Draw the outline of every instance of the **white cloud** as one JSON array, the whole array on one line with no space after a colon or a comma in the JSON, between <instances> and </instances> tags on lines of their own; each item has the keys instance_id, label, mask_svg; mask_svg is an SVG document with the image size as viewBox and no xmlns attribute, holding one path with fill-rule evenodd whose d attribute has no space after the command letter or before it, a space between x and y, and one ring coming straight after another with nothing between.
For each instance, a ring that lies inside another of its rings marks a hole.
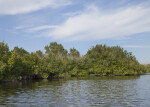
<instances>
[{"instance_id":1,"label":"white cloud","mask_svg":"<svg viewBox=\"0 0 150 107\"><path fill-rule=\"evenodd\" d=\"M55 28L50 30L47 34L48 37L52 37L56 39L75 40L95 40L99 39L116 38L123 38L123 37L139 33L145 32L149 32L150 30L150 7L146 7L145 5L140 5L129 7L127 7L123 9L118 8L120 9L112 10L110 13L109 11L105 12L99 10L96 6L93 5L88 7L88 10L85 11L77 15L69 17L66 21L59 25Z\"/></svg>"},{"instance_id":2,"label":"white cloud","mask_svg":"<svg viewBox=\"0 0 150 107\"><path fill-rule=\"evenodd\" d=\"M41 26L31 28L27 28L26 31L27 32L33 32L45 30L57 28L57 26L45 25Z\"/></svg>"},{"instance_id":3,"label":"white cloud","mask_svg":"<svg viewBox=\"0 0 150 107\"><path fill-rule=\"evenodd\" d=\"M40 10L40 9L48 7L55 8L62 6L71 4L71 0L0 0L0 14L9 15L13 15L17 14L28 13L33 11Z\"/></svg>"}]
</instances>

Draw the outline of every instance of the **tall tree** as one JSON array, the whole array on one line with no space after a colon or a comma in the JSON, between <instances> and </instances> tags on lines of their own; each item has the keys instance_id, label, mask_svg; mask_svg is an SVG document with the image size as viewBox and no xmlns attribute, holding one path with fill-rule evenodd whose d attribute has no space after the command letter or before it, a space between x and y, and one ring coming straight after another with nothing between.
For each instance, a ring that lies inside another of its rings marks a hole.
<instances>
[{"instance_id":1,"label":"tall tree","mask_svg":"<svg viewBox=\"0 0 150 107\"><path fill-rule=\"evenodd\" d=\"M77 59L81 56L80 55L79 51L74 48L70 48L69 58L70 57L72 59Z\"/></svg>"},{"instance_id":2,"label":"tall tree","mask_svg":"<svg viewBox=\"0 0 150 107\"><path fill-rule=\"evenodd\" d=\"M9 57L10 54L8 45L5 43L3 42L5 41L1 42L0 43L0 61L2 61L6 63L7 63L7 61Z\"/></svg>"}]
</instances>

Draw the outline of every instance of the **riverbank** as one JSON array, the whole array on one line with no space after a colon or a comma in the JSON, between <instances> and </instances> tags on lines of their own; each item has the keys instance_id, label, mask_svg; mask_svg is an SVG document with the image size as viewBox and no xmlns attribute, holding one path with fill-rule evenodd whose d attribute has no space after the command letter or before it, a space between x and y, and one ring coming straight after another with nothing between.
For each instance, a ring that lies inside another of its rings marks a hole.
<instances>
[{"instance_id":1,"label":"riverbank","mask_svg":"<svg viewBox=\"0 0 150 107\"><path fill-rule=\"evenodd\" d=\"M33 81L48 80L57 80L61 79L76 78L88 78L86 77L91 78L98 78L96 77L100 78L104 78L107 77L105 78L110 77L122 77L135 76L146 75L149 73L144 73L146 74L133 74L119 75L106 75L108 76L104 75L82 75L74 76L76 75L72 76L71 75L69 76L51 76L47 78L43 78L39 77L41 78L35 77L37 78L33 77L28 77L20 78L22 77L18 78L4 80L1 80L0 82L10 82L25 81Z\"/></svg>"}]
</instances>

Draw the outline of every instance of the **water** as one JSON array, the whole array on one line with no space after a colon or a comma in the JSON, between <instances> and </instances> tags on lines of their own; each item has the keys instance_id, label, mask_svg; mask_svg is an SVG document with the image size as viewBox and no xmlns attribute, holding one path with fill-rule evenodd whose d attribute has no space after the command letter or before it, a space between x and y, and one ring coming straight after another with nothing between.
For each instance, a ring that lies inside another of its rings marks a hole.
<instances>
[{"instance_id":1,"label":"water","mask_svg":"<svg viewBox=\"0 0 150 107\"><path fill-rule=\"evenodd\" d=\"M121 107L119 106L128 107L146 107L150 106L150 75L140 75L142 76L116 77L99 77L77 78L64 79L56 80L52 80L32 81L14 82L4 83L0 83L0 106L27 107L27 106L32 107L50 106L55 107L100 107L98 106L105 107Z\"/></svg>"}]
</instances>

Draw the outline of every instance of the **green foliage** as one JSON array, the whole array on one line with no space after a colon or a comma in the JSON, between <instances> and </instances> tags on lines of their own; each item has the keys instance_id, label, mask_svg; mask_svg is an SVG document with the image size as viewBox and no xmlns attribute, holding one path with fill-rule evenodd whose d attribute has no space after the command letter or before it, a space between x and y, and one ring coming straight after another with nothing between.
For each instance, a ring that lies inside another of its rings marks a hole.
<instances>
[{"instance_id":1,"label":"green foliage","mask_svg":"<svg viewBox=\"0 0 150 107\"><path fill-rule=\"evenodd\" d=\"M6 63L5 63L1 61L0 62L0 73L3 73L6 69L7 66Z\"/></svg>"},{"instance_id":2,"label":"green foliage","mask_svg":"<svg viewBox=\"0 0 150 107\"><path fill-rule=\"evenodd\" d=\"M89 61L92 65L93 71L97 76L97 74L100 75L133 75L140 74L145 71L139 63L134 56L133 57L131 52L128 53L125 49L125 51L121 48L119 46L113 47L109 47L105 45L96 45L96 46L89 50L88 51L86 55L87 59L88 57L88 63Z\"/></svg>"},{"instance_id":3,"label":"green foliage","mask_svg":"<svg viewBox=\"0 0 150 107\"><path fill-rule=\"evenodd\" d=\"M12 50L11 55L8 60L8 69L11 76L12 77L17 77L17 79L24 70L24 67L22 62L21 57L18 56L16 52L17 51L13 51Z\"/></svg>"},{"instance_id":4,"label":"green foliage","mask_svg":"<svg viewBox=\"0 0 150 107\"><path fill-rule=\"evenodd\" d=\"M77 59L81 56L80 55L79 51L74 48L70 48L70 52L69 55L70 59Z\"/></svg>"},{"instance_id":5,"label":"green foliage","mask_svg":"<svg viewBox=\"0 0 150 107\"><path fill-rule=\"evenodd\" d=\"M14 47L13 51L15 51L17 56L20 56L21 57L27 54L29 54L27 51L22 48Z\"/></svg>"},{"instance_id":6,"label":"green foliage","mask_svg":"<svg viewBox=\"0 0 150 107\"><path fill-rule=\"evenodd\" d=\"M148 64L145 68L145 66L140 64L132 54L131 52L128 52L117 46L110 47L105 45L97 45L89 50L88 51L86 55L82 56L81 57L79 51L74 48L71 48L69 54L67 51L62 45L55 42L51 42L49 45L45 46L45 48L46 52L44 54L43 52L39 50L34 53L30 53L25 50L22 48L16 47L11 51L9 51L9 48L7 44L3 42L0 42L0 80L23 79L30 79L49 78L54 77L75 76L96 75L102 76L123 75L136 75L144 73L146 70L150 70L150 66Z\"/></svg>"},{"instance_id":7,"label":"green foliage","mask_svg":"<svg viewBox=\"0 0 150 107\"><path fill-rule=\"evenodd\" d=\"M65 55L66 57L67 53L67 49L66 51L61 44L57 44L56 42L51 42L49 46L45 46L46 54L47 54L51 57L55 57L56 58L57 56L57 60L59 57L59 59L63 59Z\"/></svg>"},{"instance_id":8,"label":"green foliage","mask_svg":"<svg viewBox=\"0 0 150 107\"><path fill-rule=\"evenodd\" d=\"M145 67L147 73L150 73L150 64L146 64L148 65L143 65L143 67Z\"/></svg>"},{"instance_id":9,"label":"green foliage","mask_svg":"<svg viewBox=\"0 0 150 107\"><path fill-rule=\"evenodd\" d=\"M42 51L38 50L37 52L36 50L36 56L37 54L38 58L42 59L44 56Z\"/></svg>"},{"instance_id":10,"label":"green foliage","mask_svg":"<svg viewBox=\"0 0 150 107\"><path fill-rule=\"evenodd\" d=\"M7 64L1 61L0 62L0 79L1 81L4 77L4 74L7 68Z\"/></svg>"},{"instance_id":11,"label":"green foliage","mask_svg":"<svg viewBox=\"0 0 150 107\"><path fill-rule=\"evenodd\" d=\"M5 43L3 42L5 41L1 42L0 43L0 61L2 61L6 63L7 63L7 61L9 57L10 54L8 45Z\"/></svg>"}]
</instances>

